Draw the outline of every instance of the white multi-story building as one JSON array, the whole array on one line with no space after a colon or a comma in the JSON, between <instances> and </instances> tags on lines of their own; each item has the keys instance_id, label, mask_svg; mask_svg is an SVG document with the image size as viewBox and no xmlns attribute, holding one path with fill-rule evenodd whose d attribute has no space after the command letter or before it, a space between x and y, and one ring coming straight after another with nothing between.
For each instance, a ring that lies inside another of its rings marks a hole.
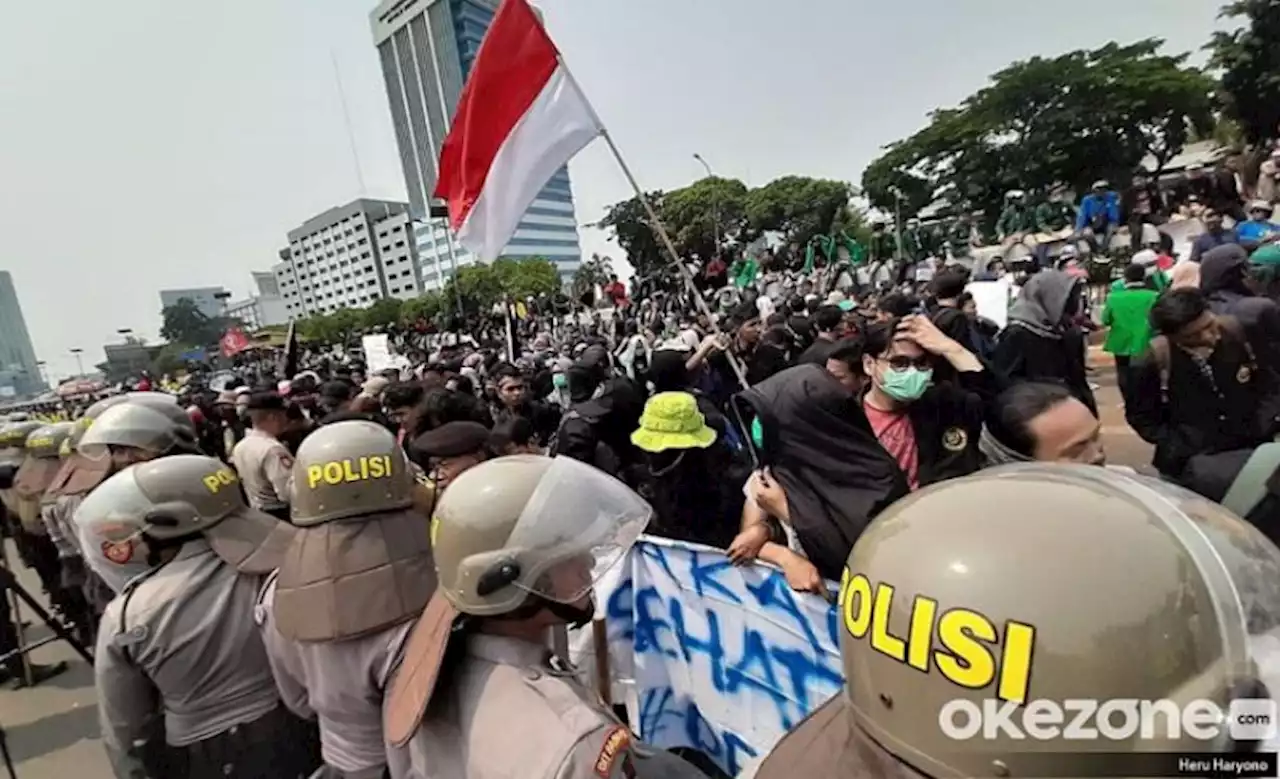
<instances>
[{"instance_id":1,"label":"white multi-story building","mask_svg":"<svg viewBox=\"0 0 1280 779\"><path fill-rule=\"evenodd\" d=\"M498 0L383 0L371 14L371 24L380 59L409 198L409 210L416 223L415 238L421 282L425 290L441 289L455 268L474 263L474 258L450 236L444 219L430 217L439 156L462 90L482 40L498 6ZM567 167L554 174L527 212L502 255L516 259L540 257L553 262L565 280L581 265L581 251Z\"/></svg>"},{"instance_id":2,"label":"white multi-story building","mask_svg":"<svg viewBox=\"0 0 1280 779\"><path fill-rule=\"evenodd\" d=\"M279 291L279 281L275 273L269 272L252 272L256 292L244 300L228 303L226 308L227 316L237 318L253 329L287 323L291 318L285 302Z\"/></svg>"},{"instance_id":3,"label":"white multi-story building","mask_svg":"<svg viewBox=\"0 0 1280 779\"><path fill-rule=\"evenodd\" d=\"M360 199L343 206L332 208L312 218L288 233L289 246L280 251L281 262L272 268L287 319L299 319L318 314L327 314L342 308L363 308L384 297L412 298L422 293L423 288L418 267L416 246L407 203L366 199Z\"/></svg>"}]
</instances>

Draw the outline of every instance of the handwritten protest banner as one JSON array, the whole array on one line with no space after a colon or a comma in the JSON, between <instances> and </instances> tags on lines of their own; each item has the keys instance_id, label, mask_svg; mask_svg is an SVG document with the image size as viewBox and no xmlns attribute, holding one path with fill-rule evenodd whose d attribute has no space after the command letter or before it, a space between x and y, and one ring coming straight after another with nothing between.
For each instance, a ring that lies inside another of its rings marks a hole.
<instances>
[{"instance_id":1,"label":"handwritten protest banner","mask_svg":"<svg viewBox=\"0 0 1280 779\"><path fill-rule=\"evenodd\" d=\"M689 747L703 752L732 777L771 749L783 735L842 688L843 680L836 609L821 598L792 591L781 572L765 566L734 567L720 550L646 536L597 588L598 612L606 617L612 673L633 688L627 698L631 725L645 742L664 748Z\"/></svg>"}]
</instances>

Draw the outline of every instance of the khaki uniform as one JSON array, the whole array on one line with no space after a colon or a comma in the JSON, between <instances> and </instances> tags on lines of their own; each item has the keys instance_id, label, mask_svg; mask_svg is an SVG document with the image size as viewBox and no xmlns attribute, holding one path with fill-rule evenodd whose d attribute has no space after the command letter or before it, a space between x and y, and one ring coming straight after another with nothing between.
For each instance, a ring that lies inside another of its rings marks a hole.
<instances>
[{"instance_id":1,"label":"khaki uniform","mask_svg":"<svg viewBox=\"0 0 1280 779\"><path fill-rule=\"evenodd\" d=\"M293 458L283 443L261 431L252 428L243 440L235 444L231 459L243 485L250 506L265 512L279 511L288 508L292 486L292 474Z\"/></svg>"},{"instance_id":2,"label":"khaki uniform","mask_svg":"<svg viewBox=\"0 0 1280 779\"><path fill-rule=\"evenodd\" d=\"M265 584L254 613L265 643L279 695L291 711L301 717L319 721L322 754L325 764L341 772L343 779L382 779L385 766L393 779L409 777L407 752L385 744L382 723L382 696L412 625L412 621L372 635L335 642L297 642L284 637L276 628L274 615L276 583L274 574Z\"/></svg>"},{"instance_id":3,"label":"khaki uniform","mask_svg":"<svg viewBox=\"0 0 1280 779\"><path fill-rule=\"evenodd\" d=\"M176 559L151 576L139 578L107 606L98 637L95 664L102 737L117 777L157 776L143 747L161 731L170 747L188 747L263 719L281 705L261 640L250 618L260 579L243 575L217 557L205 542L188 541ZM157 698L163 715L163 730L157 731Z\"/></svg>"},{"instance_id":4,"label":"khaki uniform","mask_svg":"<svg viewBox=\"0 0 1280 779\"><path fill-rule=\"evenodd\" d=\"M530 779L648 779L705 779L705 774L668 752L639 744L596 695L578 681L572 668L552 657L547 647L508 637L478 634L466 638L465 659L441 683L443 688L408 745L416 777L424 779L502 779L515 776Z\"/></svg>"}]
</instances>

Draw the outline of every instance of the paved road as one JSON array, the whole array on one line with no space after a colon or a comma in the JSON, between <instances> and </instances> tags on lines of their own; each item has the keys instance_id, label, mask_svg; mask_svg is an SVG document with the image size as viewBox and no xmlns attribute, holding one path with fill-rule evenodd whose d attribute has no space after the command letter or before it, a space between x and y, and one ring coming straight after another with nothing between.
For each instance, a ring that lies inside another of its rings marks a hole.
<instances>
[{"instance_id":1,"label":"paved road","mask_svg":"<svg viewBox=\"0 0 1280 779\"><path fill-rule=\"evenodd\" d=\"M11 691L0 687L0 723L5 729L20 779L109 779L111 774L99 740L92 671L60 642L42 648L35 653L35 660L43 664L65 659L71 667L65 674L32 690ZM1150 447L1135 436L1125 424L1113 372L1105 355L1093 354L1090 359L1096 370L1091 379L1101 386L1097 393L1103 424L1103 435L1110 462L1149 470ZM34 575L24 569L19 578L29 590L38 594L40 589ZM44 635L43 631L32 628L33 635ZM17 559L10 549L10 559Z\"/></svg>"}]
</instances>

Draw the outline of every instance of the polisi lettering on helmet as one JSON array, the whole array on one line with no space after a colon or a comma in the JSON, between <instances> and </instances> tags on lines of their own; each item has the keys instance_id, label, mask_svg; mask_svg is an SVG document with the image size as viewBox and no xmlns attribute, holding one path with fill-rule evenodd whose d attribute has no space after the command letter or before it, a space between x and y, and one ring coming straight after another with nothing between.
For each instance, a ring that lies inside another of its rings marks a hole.
<instances>
[{"instance_id":1,"label":"polisi lettering on helmet","mask_svg":"<svg viewBox=\"0 0 1280 779\"><path fill-rule=\"evenodd\" d=\"M977 611L965 608L940 609L938 599L916 594L911 604L907 635L899 638L888 630L896 589L888 583L872 584L865 575L853 573L846 568L842 576L839 605L843 627L856 640L868 640L873 651L926 673L937 673L954 684L967 689L981 690L995 683L995 698L1020 704L1027 700L1037 630L1032 624L1009 620L999 631L994 621ZM942 648L934 650L935 640Z\"/></svg>"},{"instance_id":2,"label":"polisi lettering on helmet","mask_svg":"<svg viewBox=\"0 0 1280 779\"><path fill-rule=\"evenodd\" d=\"M388 455L364 456L311 465L307 467L307 483L310 490L323 483L333 486L344 483L376 479L389 478L393 475L393 464L392 457Z\"/></svg>"},{"instance_id":3,"label":"polisi lettering on helmet","mask_svg":"<svg viewBox=\"0 0 1280 779\"><path fill-rule=\"evenodd\" d=\"M207 475L202 478L202 482L211 494L216 494L224 488L236 485L239 482L237 474L229 468L221 468L214 472Z\"/></svg>"},{"instance_id":4,"label":"polisi lettering on helmet","mask_svg":"<svg viewBox=\"0 0 1280 779\"><path fill-rule=\"evenodd\" d=\"M39 437L31 436L26 441L26 448L31 449L37 449L50 448L55 446L55 440L51 437Z\"/></svg>"}]
</instances>

